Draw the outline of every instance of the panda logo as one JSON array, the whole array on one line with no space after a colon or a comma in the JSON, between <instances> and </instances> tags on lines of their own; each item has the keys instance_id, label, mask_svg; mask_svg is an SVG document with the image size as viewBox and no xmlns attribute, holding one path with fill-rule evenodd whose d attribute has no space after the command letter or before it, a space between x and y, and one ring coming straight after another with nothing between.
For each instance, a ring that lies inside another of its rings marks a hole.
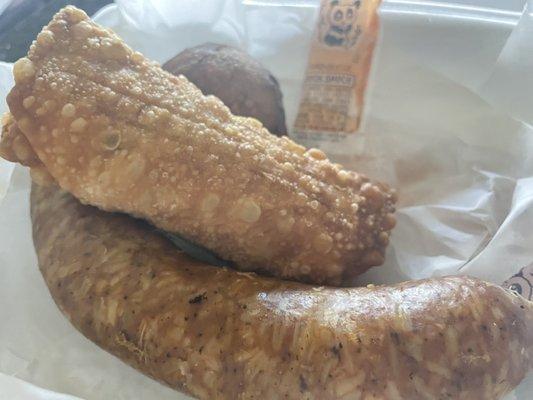
<instances>
[{"instance_id":1,"label":"panda logo","mask_svg":"<svg viewBox=\"0 0 533 400\"><path fill-rule=\"evenodd\" d=\"M361 33L361 28L356 24L358 16L358 11L361 5L361 0L331 0L321 18L321 28L319 32L319 36L320 41L328 46L349 48L355 45Z\"/></svg>"},{"instance_id":2,"label":"panda logo","mask_svg":"<svg viewBox=\"0 0 533 400\"><path fill-rule=\"evenodd\" d=\"M525 297L526 299L531 300L533 296L533 263L523 268L515 275L506 281L505 280L504 286L512 290Z\"/></svg>"}]
</instances>

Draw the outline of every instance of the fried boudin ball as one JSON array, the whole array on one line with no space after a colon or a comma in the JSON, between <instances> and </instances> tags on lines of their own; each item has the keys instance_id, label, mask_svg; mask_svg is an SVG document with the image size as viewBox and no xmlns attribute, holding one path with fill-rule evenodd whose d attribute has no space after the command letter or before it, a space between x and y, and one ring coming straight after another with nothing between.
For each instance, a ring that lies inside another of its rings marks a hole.
<instances>
[{"instance_id":1,"label":"fried boudin ball","mask_svg":"<svg viewBox=\"0 0 533 400\"><path fill-rule=\"evenodd\" d=\"M176 75L183 75L196 85L206 95L214 95L219 98L229 107L233 114L242 116L253 117L259 120L270 132L279 136L286 134L285 116L280 88L278 83L274 76L257 61L241 50L230 46L211 43L207 43L183 51L165 63L162 68Z\"/></svg>"}]
</instances>

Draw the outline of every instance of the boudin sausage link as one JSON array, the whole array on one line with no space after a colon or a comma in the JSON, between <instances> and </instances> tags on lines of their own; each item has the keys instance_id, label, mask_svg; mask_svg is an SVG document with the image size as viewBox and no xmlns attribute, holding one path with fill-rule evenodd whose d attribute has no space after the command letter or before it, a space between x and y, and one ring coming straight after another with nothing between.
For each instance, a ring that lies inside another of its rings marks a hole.
<instances>
[{"instance_id":1,"label":"boudin sausage link","mask_svg":"<svg viewBox=\"0 0 533 400\"><path fill-rule=\"evenodd\" d=\"M205 265L192 260L146 224L127 216L108 214L80 203L58 189L34 186L31 200L34 240L41 271L57 304L77 329L100 346L136 368L166 384L203 400L300 399L328 400L341 399L497 399L517 385L531 367L533 351L533 303L494 285L469 277L450 277L403 283L395 286L345 289L322 288L287 282Z\"/></svg>"}]
</instances>

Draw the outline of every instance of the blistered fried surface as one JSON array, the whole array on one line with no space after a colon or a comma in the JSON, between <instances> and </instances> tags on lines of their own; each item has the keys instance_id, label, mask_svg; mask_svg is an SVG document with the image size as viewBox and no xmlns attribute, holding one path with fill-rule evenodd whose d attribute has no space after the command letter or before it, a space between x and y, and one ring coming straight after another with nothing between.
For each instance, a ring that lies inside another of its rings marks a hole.
<instances>
[{"instance_id":1,"label":"blistered fried surface","mask_svg":"<svg viewBox=\"0 0 533 400\"><path fill-rule=\"evenodd\" d=\"M8 97L8 103L20 129L57 183L82 201L106 210L119 210L148 220L161 229L174 232L215 252L222 258L235 262L240 269L259 271L282 277L329 284L346 283L369 267L382 264L390 232L395 223L393 215L395 195L389 188L329 162L321 150L307 150L288 139L274 137L254 119L233 116L225 105L213 96L204 97L198 89L183 77L175 77L130 49L112 33L92 23L82 11L68 6L39 34L27 57L18 61L14 67L16 85Z\"/></svg>"},{"instance_id":2,"label":"blistered fried surface","mask_svg":"<svg viewBox=\"0 0 533 400\"><path fill-rule=\"evenodd\" d=\"M42 164L26 138L18 128L14 119L11 114L7 113L2 116L1 126L2 124L2 134L0 140L0 157L12 162L16 162L29 167Z\"/></svg>"},{"instance_id":3,"label":"blistered fried surface","mask_svg":"<svg viewBox=\"0 0 533 400\"><path fill-rule=\"evenodd\" d=\"M28 167L30 167L30 173L33 181L41 185L54 185L55 181L48 172L44 165L35 153L32 147L23 133L19 130L15 120L10 113L6 113L2 118L1 124L2 126L2 135L0 138L0 157L12 162L16 162Z\"/></svg>"},{"instance_id":4,"label":"blistered fried surface","mask_svg":"<svg viewBox=\"0 0 533 400\"><path fill-rule=\"evenodd\" d=\"M60 309L84 335L134 367L170 386L205 400L299 399L318 400L349 399L465 399L497 399L518 384L533 364L533 303L494 285L466 277L451 277L412 282L386 287L347 289L319 288L203 265L188 258L146 224L127 216L110 214L82 205L69 195L55 189L34 187L31 198L34 241L41 270L52 295Z\"/></svg>"}]
</instances>

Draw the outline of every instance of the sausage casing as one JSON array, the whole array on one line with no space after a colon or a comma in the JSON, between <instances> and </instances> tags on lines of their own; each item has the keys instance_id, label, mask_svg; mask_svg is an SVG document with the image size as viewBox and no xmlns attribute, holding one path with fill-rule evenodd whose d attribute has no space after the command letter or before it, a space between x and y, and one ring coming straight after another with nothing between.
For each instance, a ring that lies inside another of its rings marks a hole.
<instances>
[{"instance_id":1,"label":"sausage casing","mask_svg":"<svg viewBox=\"0 0 533 400\"><path fill-rule=\"evenodd\" d=\"M204 265L189 258L145 223L127 216L109 214L81 204L69 195L51 187L34 187L31 198L34 241L41 270L55 302L77 329L94 342L136 368L170 386L205 400L298 399L332 400L339 399L497 399L518 384L532 365L533 347L533 303L497 286L470 277L447 277L373 288L320 288Z\"/></svg>"}]
</instances>

